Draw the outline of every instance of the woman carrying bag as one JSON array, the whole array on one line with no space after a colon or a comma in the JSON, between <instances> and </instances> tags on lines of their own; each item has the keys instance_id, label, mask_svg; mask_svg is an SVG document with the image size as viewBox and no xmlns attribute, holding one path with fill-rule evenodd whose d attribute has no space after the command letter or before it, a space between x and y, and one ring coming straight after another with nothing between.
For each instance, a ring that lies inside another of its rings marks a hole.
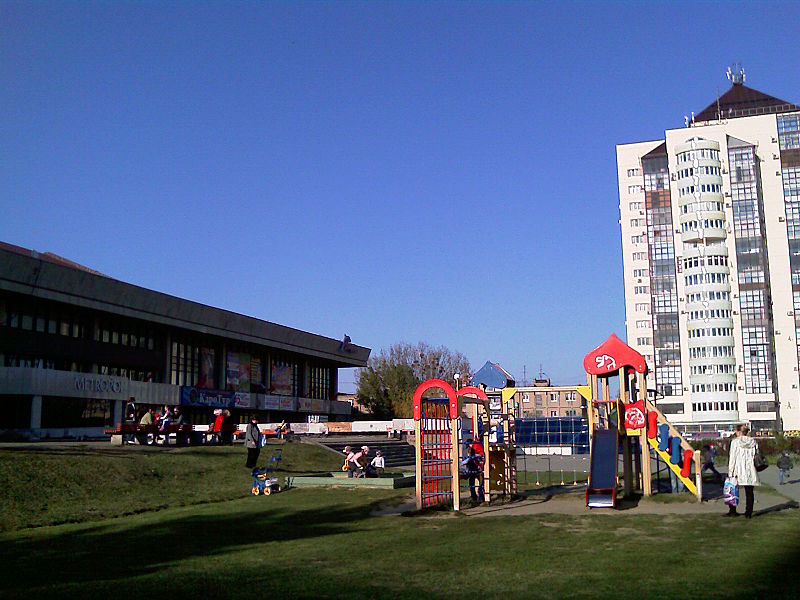
<instances>
[{"instance_id":1,"label":"woman carrying bag","mask_svg":"<svg viewBox=\"0 0 800 600\"><path fill-rule=\"evenodd\" d=\"M758 448L756 441L749 434L749 428L744 424L736 431L736 437L731 441L729 453L728 476L735 479L739 487L745 491L745 518L752 518L754 499L754 486L760 485L756 468L754 461ZM726 516L734 517L738 515L735 505L731 505Z\"/></svg>"}]
</instances>

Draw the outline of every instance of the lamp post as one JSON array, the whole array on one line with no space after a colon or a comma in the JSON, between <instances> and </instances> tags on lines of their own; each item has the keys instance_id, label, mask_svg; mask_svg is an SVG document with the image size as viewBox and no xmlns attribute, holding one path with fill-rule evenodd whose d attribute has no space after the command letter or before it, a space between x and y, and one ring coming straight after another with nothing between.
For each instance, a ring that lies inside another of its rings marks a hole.
<instances>
[{"instance_id":1,"label":"lamp post","mask_svg":"<svg viewBox=\"0 0 800 600\"><path fill-rule=\"evenodd\" d=\"M458 372L454 374L453 377L455 381L455 390L458 391L459 389L459 384L461 376Z\"/></svg>"}]
</instances>

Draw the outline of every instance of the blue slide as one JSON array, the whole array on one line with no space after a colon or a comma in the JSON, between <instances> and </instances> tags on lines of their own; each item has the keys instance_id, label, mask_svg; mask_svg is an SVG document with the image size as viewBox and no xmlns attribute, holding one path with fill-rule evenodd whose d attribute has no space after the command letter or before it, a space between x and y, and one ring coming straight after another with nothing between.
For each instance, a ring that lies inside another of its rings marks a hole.
<instances>
[{"instance_id":1,"label":"blue slide","mask_svg":"<svg viewBox=\"0 0 800 600\"><path fill-rule=\"evenodd\" d=\"M589 479L586 494L586 506L592 508L598 507L613 508L615 504L617 481L617 470L619 446L619 437L617 428L599 429L594 431L590 460L590 468Z\"/></svg>"}]
</instances>

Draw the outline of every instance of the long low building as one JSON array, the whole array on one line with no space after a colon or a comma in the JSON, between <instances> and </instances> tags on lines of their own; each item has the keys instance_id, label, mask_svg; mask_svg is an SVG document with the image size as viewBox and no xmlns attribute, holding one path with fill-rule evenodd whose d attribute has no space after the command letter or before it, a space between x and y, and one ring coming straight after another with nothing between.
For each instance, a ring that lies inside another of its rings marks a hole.
<instances>
[{"instance_id":1,"label":"long low building","mask_svg":"<svg viewBox=\"0 0 800 600\"><path fill-rule=\"evenodd\" d=\"M365 366L371 349L350 343L349 338L337 340L160 293L114 279L50 253L41 253L0 242L0 436L7 438L95 437L121 420L126 403L133 402L140 412L147 406L179 405L190 423L205 424L212 420L214 409L229 408L235 421L246 422L255 413L260 421L342 419L350 416L351 405L336 400L339 368Z\"/></svg>"}]
</instances>

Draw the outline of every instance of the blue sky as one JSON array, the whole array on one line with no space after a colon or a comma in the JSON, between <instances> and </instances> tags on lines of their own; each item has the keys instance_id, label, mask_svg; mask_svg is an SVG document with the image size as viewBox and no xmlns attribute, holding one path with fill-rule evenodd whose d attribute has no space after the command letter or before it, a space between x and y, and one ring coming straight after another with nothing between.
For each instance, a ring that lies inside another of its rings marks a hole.
<instances>
[{"instance_id":1,"label":"blue sky","mask_svg":"<svg viewBox=\"0 0 800 600\"><path fill-rule=\"evenodd\" d=\"M663 129L682 126L684 114L702 109L728 88L725 66L741 60L750 87L800 103L796 42L800 3L235 3L1 2L0 7L0 240L64 256L124 281L336 338L347 332L355 342L378 351L396 342L428 342L464 352L477 370L486 360L497 361L519 378L544 369L558 384L583 381L583 355L613 332L625 334L615 144L663 137ZM342 390L352 391L352 373L342 372Z\"/></svg>"}]
</instances>

